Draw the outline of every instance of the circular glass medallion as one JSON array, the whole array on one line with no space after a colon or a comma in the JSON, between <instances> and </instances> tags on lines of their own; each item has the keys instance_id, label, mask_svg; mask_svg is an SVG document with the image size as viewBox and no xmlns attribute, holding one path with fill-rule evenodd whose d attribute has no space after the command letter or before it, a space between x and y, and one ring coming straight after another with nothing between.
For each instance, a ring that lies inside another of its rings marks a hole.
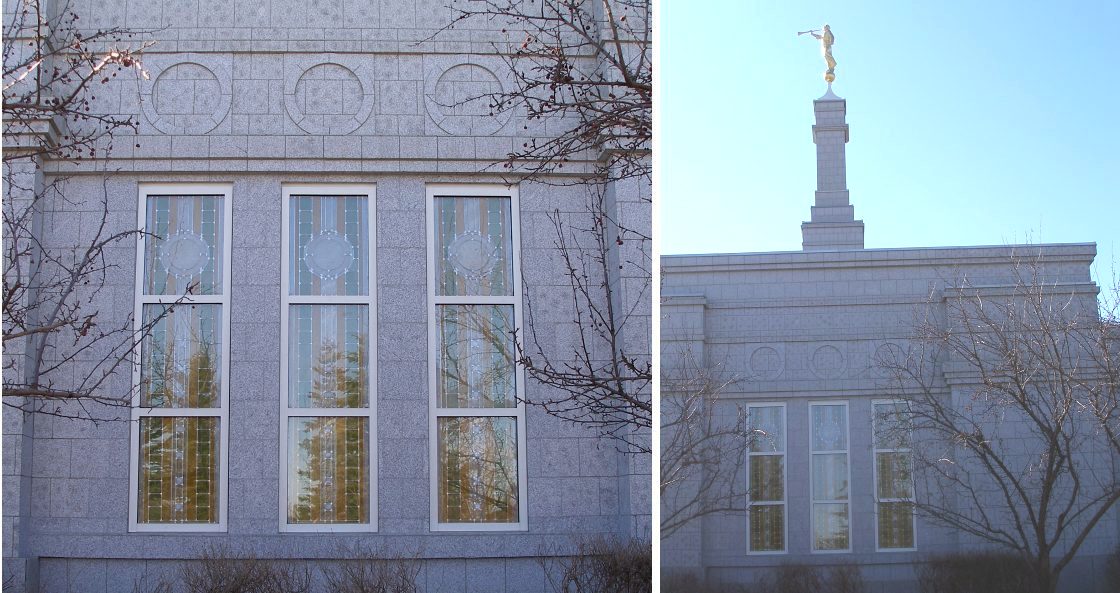
<instances>
[{"instance_id":1,"label":"circular glass medallion","mask_svg":"<svg viewBox=\"0 0 1120 593\"><path fill-rule=\"evenodd\" d=\"M178 278L188 278L201 273L206 266L210 258L210 247L202 237L185 230L180 230L166 239L159 248L159 259L170 274Z\"/></svg>"},{"instance_id":2,"label":"circular glass medallion","mask_svg":"<svg viewBox=\"0 0 1120 593\"><path fill-rule=\"evenodd\" d=\"M305 264L310 271L321 278L327 280L336 279L348 271L355 261L352 244L343 236L332 230L325 230L311 239L304 247L305 254L303 259Z\"/></svg>"},{"instance_id":3,"label":"circular glass medallion","mask_svg":"<svg viewBox=\"0 0 1120 593\"><path fill-rule=\"evenodd\" d=\"M498 263L499 255L498 247L487 237L476 231L468 231L455 237L448 246L448 258L455 272L460 275L472 278L478 278L488 275Z\"/></svg>"}]
</instances>

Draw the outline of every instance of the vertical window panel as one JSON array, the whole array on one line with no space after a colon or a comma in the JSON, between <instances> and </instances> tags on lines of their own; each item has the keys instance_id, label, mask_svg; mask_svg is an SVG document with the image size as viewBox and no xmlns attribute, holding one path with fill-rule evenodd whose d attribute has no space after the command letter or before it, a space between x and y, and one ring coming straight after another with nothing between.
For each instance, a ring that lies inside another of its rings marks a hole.
<instances>
[{"instance_id":1,"label":"vertical window panel","mask_svg":"<svg viewBox=\"0 0 1120 593\"><path fill-rule=\"evenodd\" d=\"M145 231L139 243L136 262L135 328L142 336L133 376L134 396L131 417L129 531L225 531L225 460L228 440L229 270L228 252L232 237L229 222L231 210L230 186L213 184L166 185L140 184L137 219Z\"/></svg>"},{"instance_id":2,"label":"vertical window panel","mask_svg":"<svg viewBox=\"0 0 1120 593\"><path fill-rule=\"evenodd\" d=\"M145 240L144 263L144 294L157 295L178 295L186 293L208 295L223 294L224 238L224 220L223 197L211 195L183 196L164 196L147 196L145 230L152 234Z\"/></svg>"},{"instance_id":3,"label":"vertical window panel","mask_svg":"<svg viewBox=\"0 0 1120 593\"><path fill-rule=\"evenodd\" d=\"M438 188L428 186L429 338L434 347L429 358L430 387L430 449L433 460L431 521L433 530L460 530L525 529L524 504L524 404L519 401L522 380L516 366L513 332L519 324L521 291L517 262L517 203L513 188L465 186L445 195L437 195ZM479 195L494 190L499 195Z\"/></svg>"},{"instance_id":4,"label":"vertical window panel","mask_svg":"<svg viewBox=\"0 0 1120 593\"><path fill-rule=\"evenodd\" d=\"M514 368L513 305L439 305L437 309L438 336L437 381L437 399L441 407L456 408L516 407Z\"/></svg>"},{"instance_id":5,"label":"vertical window panel","mask_svg":"<svg viewBox=\"0 0 1120 593\"><path fill-rule=\"evenodd\" d=\"M435 236L437 295L475 295L510 296L514 295L510 199L497 197L436 197L434 201L436 223Z\"/></svg>"},{"instance_id":6,"label":"vertical window panel","mask_svg":"<svg viewBox=\"0 0 1120 593\"><path fill-rule=\"evenodd\" d=\"M151 327L141 344L141 407L209 408L220 407L222 323L222 306L217 304L179 305L173 308L166 305L152 304L143 306L144 325Z\"/></svg>"},{"instance_id":7,"label":"vertical window panel","mask_svg":"<svg viewBox=\"0 0 1120 593\"><path fill-rule=\"evenodd\" d=\"M370 520L369 489L369 446L368 417L290 417L288 425L288 523L366 523Z\"/></svg>"},{"instance_id":8,"label":"vertical window panel","mask_svg":"<svg viewBox=\"0 0 1120 593\"><path fill-rule=\"evenodd\" d=\"M875 482L877 547L881 550L901 549L910 550L916 547L913 507L913 484L911 446L911 428L904 402L874 402L873 407L873 450Z\"/></svg>"},{"instance_id":9,"label":"vertical window panel","mask_svg":"<svg viewBox=\"0 0 1120 593\"><path fill-rule=\"evenodd\" d=\"M810 427L811 507L814 551L846 551L850 549L850 525L849 486L850 476L848 442L848 407L846 402L838 403L811 403L809 407L810 413Z\"/></svg>"},{"instance_id":10,"label":"vertical window panel","mask_svg":"<svg viewBox=\"0 0 1120 593\"><path fill-rule=\"evenodd\" d=\"M374 259L374 191L372 186L321 185L284 187L284 278L282 290L282 338L286 352L282 353L281 432L280 531L376 531L376 439L374 341L375 308Z\"/></svg>"},{"instance_id":11,"label":"vertical window panel","mask_svg":"<svg viewBox=\"0 0 1120 593\"><path fill-rule=\"evenodd\" d=\"M438 480L441 486L439 500L439 518L441 522L516 522L518 518L518 471L516 418L504 417L445 417L438 419L438 447L440 452Z\"/></svg>"},{"instance_id":12,"label":"vertical window panel","mask_svg":"<svg viewBox=\"0 0 1120 593\"><path fill-rule=\"evenodd\" d=\"M358 408L367 406L369 401L369 387L367 347L368 341L368 307L364 305L291 305L289 309L288 356L288 390L289 406L295 408Z\"/></svg>"},{"instance_id":13,"label":"vertical window panel","mask_svg":"<svg viewBox=\"0 0 1120 593\"><path fill-rule=\"evenodd\" d=\"M754 404L747 407L747 420L750 440L748 450L748 551L765 553L784 552L786 524L785 439L785 407L780 405Z\"/></svg>"}]
</instances>

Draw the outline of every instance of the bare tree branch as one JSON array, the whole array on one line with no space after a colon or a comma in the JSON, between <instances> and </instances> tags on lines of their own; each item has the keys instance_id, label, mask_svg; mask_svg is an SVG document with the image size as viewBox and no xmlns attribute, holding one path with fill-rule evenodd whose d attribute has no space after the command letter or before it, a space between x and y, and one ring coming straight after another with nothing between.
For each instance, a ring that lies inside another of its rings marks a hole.
<instances>
[{"instance_id":1,"label":"bare tree branch","mask_svg":"<svg viewBox=\"0 0 1120 593\"><path fill-rule=\"evenodd\" d=\"M131 40L148 32L118 28L85 30L68 2L49 10L40 0L15 0L5 27L3 98L5 145L4 155L3 250L4 406L28 412L92 420L115 419L125 416L115 409L131 405L132 388L115 388L111 380L121 371L128 371L142 340L163 316L148 320L137 329L131 316L102 312L112 301L105 294L107 281L116 268L112 250L132 247L143 232L137 229L117 229L110 209L106 180L96 209L66 195L68 179L43 176L42 166L50 161L90 158L111 152L115 138L136 133L134 117L101 113L95 105L96 94L124 73L146 78L138 54L150 44ZM72 210L70 234L53 236L45 215L62 210Z\"/></svg>"},{"instance_id":2,"label":"bare tree branch","mask_svg":"<svg viewBox=\"0 0 1120 593\"><path fill-rule=\"evenodd\" d=\"M593 177L601 180L640 179L651 181L650 153L652 134L652 12L649 0L454 0L450 6L455 18L441 33L467 21L485 20L498 26L508 39L494 46L495 54L503 60L512 74L512 89L468 98L464 102L485 103L492 116L510 112L524 113L527 119L521 130L529 137L502 161L502 167L516 177L545 181L547 175L571 171L573 162L592 162ZM547 182L581 184L585 181L547 177ZM534 123L547 130L546 134L534 134Z\"/></svg>"},{"instance_id":3,"label":"bare tree branch","mask_svg":"<svg viewBox=\"0 0 1120 593\"><path fill-rule=\"evenodd\" d=\"M1115 461L1120 452L1117 429L1120 424L1120 332L1115 309L1099 309L1095 293L1049 280L1043 258L1014 258L1014 282L1008 286L975 286L966 278L953 279L950 289L933 294L915 325L910 351L877 362L887 373L899 398L906 403L906 426L923 445L914 449L915 508L926 519L1019 553L1030 566L1039 592L1053 593L1061 575L1095 527L1120 498L1120 480Z\"/></svg>"}]
</instances>

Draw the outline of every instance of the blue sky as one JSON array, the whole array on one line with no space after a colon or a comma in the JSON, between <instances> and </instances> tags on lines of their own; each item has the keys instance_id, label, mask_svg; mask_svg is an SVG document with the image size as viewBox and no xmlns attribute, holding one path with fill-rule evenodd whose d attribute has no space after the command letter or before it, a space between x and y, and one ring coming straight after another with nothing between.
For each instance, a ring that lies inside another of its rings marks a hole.
<instances>
[{"instance_id":1,"label":"blue sky","mask_svg":"<svg viewBox=\"0 0 1120 593\"><path fill-rule=\"evenodd\" d=\"M795 33L829 23L835 35L836 93L847 100L850 141L847 147L848 183L857 218L865 220L867 248L1043 242L1097 242L1097 273L1110 277L1120 249L1120 1L1062 3L947 0L943 2L817 2L661 0L660 5L659 121L660 241L662 254L800 250L800 223L808 218L815 185L812 101L826 91L818 41Z\"/></svg>"}]
</instances>

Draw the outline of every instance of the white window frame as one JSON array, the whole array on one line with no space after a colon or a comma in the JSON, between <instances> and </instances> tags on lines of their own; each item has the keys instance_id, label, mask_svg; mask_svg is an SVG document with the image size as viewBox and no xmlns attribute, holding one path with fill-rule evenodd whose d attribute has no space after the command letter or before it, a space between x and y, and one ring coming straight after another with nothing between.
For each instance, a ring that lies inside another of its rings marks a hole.
<instances>
[{"instance_id":1,"label":"white window frame","mask_svg":"<svg viewBox=\"0 0 1120 593\"><path fill-rule=\"evenodd\" d=\"M850 408L848 400L821 400L808 402L808 419L809 489L809 515L810 549L812 554L836 554L851 553L853 548L852 499L851 464L851 437ZM848 499L842 500L832 500L828 499L818 500L814 498L813 459L815 455L842 454L846 455ZM816 545L815 522L815 508L816 504L845 504L847 509L848 527L848 545L846 549L830 550L817 550ZM813 446L814 427L813 420L813 406L843 406L845 422L845 441L847 448L843 449L814 451Z\"/></svg>"},{"instance_id":2,"label":"white window frame","mask_svg":"<svg viewBox=\"0 0 1120 593\"><path fill-rule=\"evenodd\" d=\"M912 506L910 515L912 526L913 546L905 548L884 548L880 546L879 537L879 503L905 502L914 503L915 487L913 479L913 467L911 459L911 496L907 498L899 498L879 499L878 490L879 481L877 455L881 453L905 453L912 456L912 448L876 448L876 420L875 405L891 405L906 404L904 400L882 399L871 401L872 421L872 460L874 511L876 551L889 553L896 552L917 552L918 531L915 514ZM910 435L912 439L912 430Z\"/></svg>"},{"instance_id":3,"label":"white window frame","mask_svg":"<svg viewBox=\"0 0 1120 593\"><path fill-rule=\"evenodd\" d=\"M751 408L761 408L780 407L782 411L782 452L753 452L748 449L747 470L746 474L747 488L747 507L746 520L747 524L746 539L746 550L748 555L783 555L789 553L788 460L788 410L785 402L752 402L747 405L747 421L749 422ZM783 509L783 550L751 550L750 510L754 503L750 499L750 457L759 456L779 456L783 458L783 493L781 503L770 501L760 502L758 506L776 506L781 505ZM752 428L748 426L748 431Z\"/></svg>"},{"instance_id":4,"label":"white window frame","mask_svg":"<svg viewBox=\"0 0 1120 593\"><path fill-rule=\"evenodd\" d=\"M438 352L434 346L438 343L436 311L439 305L512 305L514 309L514 324L516 329L522 329L522 300L520 218L518 188L512 185L490 184L458 184L430 183L426 186L426 245L428 297L428 340L429 426L430 530L434 532L456 532L527 531L527 487L525 405L523 399L525 380L523 369L515 363L515 375L517 403L516 408L440 408L436 397ZM441 417L515 417L517 438L518 504L518 521L507 523L447 523L438 521L439 484L437 419ZM510 198L510 209L513 273L513 296L438 296L435 283L435 201L437 197L489 197Z\"/></svg>"},{"instance_id":5,"label":"white window frame","mask_svg":"<svg viewBox=\"0 0 1120 593\"><path fill-rule=\"evenodd\" d=\"M221 328L222 334L220 404L219 408L203 408L141 407L141 389L142 347L133 351L130 436L129 521L129 532L227 532L228 502L229 388L230 380L230 303L232 268L231 246L232 242L232 183L197 183L163 184L142 183L138 185L137 229L146 229L148 196L222 195L223 199L223 230L222 295L145 295L145 257L149 237L147 233L139 233L136 257L134 292L134 328L139 333L144 323L143 306L157 304L172 304L182 299L183 304L219 304L222 311ZM219 421L219 468L218 523L138 522L140 419L150 417L217 417Z\"/></svg>"},{"instance_id":6,"label":"white window frame","mask_svg":"<svg viewBox=\"0 0 1120 593\"><path fill-rule=\"evenodd\" d=\"M376 186L372 184L339 183L286 184L282 184L282 232L281 283L279 433L279 531L283 533L309 533L376 532L378 528L378 510L377 479L378 474L377 381L376 216ZM288 434L290 417L366 417L368 421L369 499L369 523L288 523ZM289 344L288 339L290 306L300 304L329 305L355 304L368 306L368 335L367 354L369 399L367 408L297 408L289 406L288 381ZM366 295L292 295L290 284L290 208L292 196L366 196L369 233L367 257L368 290Z\"/></svg>"}]
</instances>

